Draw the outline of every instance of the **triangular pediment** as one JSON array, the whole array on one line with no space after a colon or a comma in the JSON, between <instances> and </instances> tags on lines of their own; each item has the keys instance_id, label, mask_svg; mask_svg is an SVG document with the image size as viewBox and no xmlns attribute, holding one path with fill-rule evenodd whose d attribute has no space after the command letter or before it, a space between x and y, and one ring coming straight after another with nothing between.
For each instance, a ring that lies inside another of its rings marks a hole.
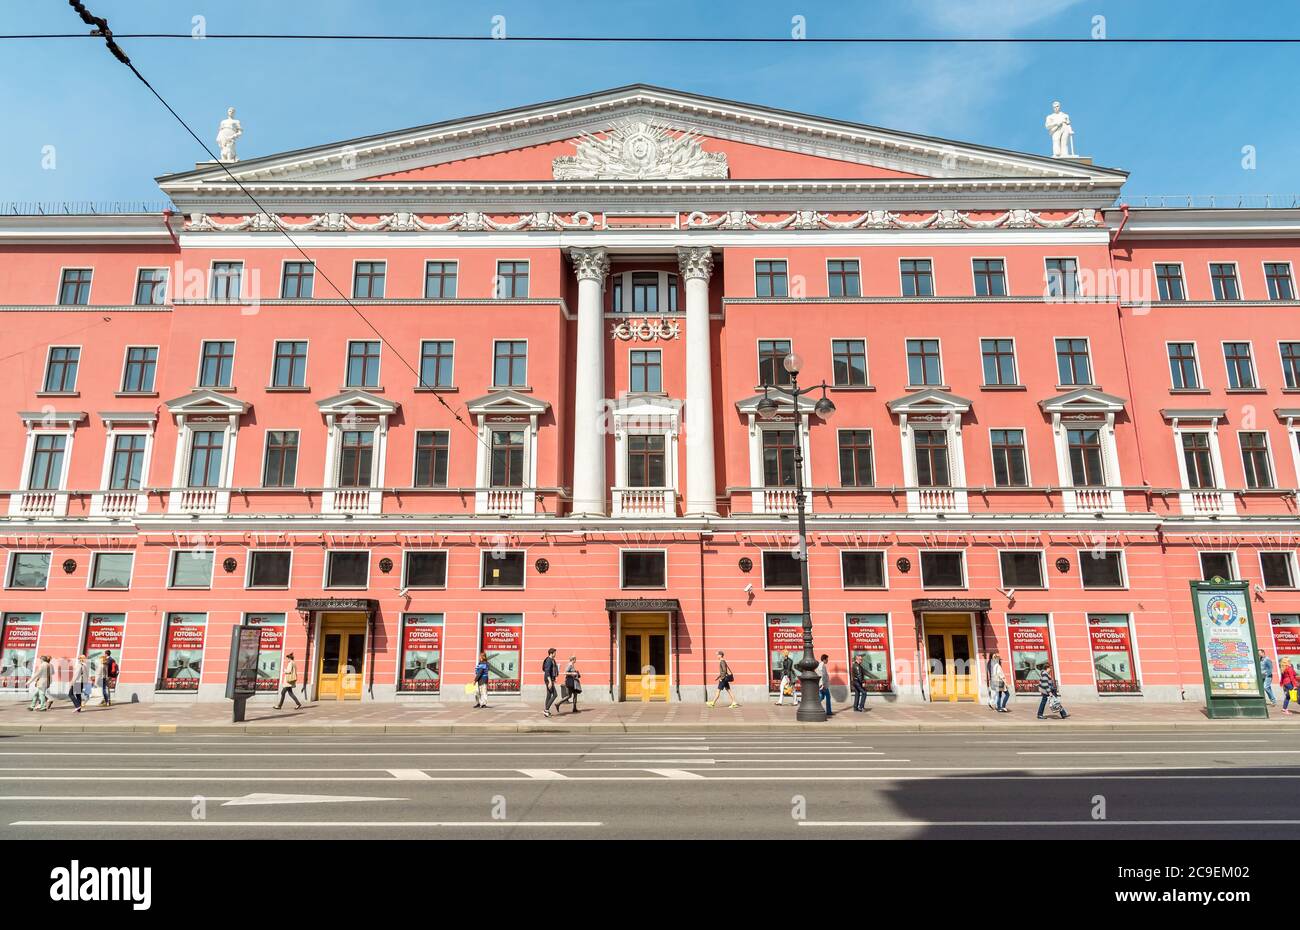
<instances>
[{"instance_id":1,"label":"triangular pediment","mask_svg":"<svg viewBox=\"0 0 1300 930\"><path fill-rule=\"evenodd\" d=\"M206 413L225 414L246 412L250 405L233 397L221 393L208 390L199 390L166 402L167 409L174 414L182 413L191 415Z\"/></svg>"},{"instance_id":2,"label":"triangular pediment","mask_svg":"<svg viewBox=\"0 0 1300 930\"><path fill-rule=\"evenodd\" d=\"M550 408L549 402L510 390L502 390L470 400L466 404L466 409L473 415L496 414L512 414L541 415Z\"/></svg>"},{"instance_id":3,"label":"triangular pediment","mask_svg":"<svg viewBox=\"0 0 1300 930\"><path fill-rule=\"evenodd\" d=\"M1118 412L1124 409L1126 402L1124 398L1106 393L1094 388L1080 388L1040 401L1039 405L1042 410L1049 413L1086 412Z\"/></svg>"},{"instance_id":4,"label":"triangular pediment","mask_svg":"<svg viewBox=\"0 0 1300 930\"><path fill-rule=\"evenodd\" d=\"M323 413L358 413L391 414L397 411L399 404L385 399L364 390L355 389L343 392L317 402L318 409Z\"/></svg>"},{"instance_id":5,"label":"triangular pediment","mask_svg":"<svg viewBox=\"0 0 1300 930\"><path fill-rule=\"evenodd\" d=\"M736 403L736 408L741 414L761 416L759 412L759 404L764 400L765 394L758 394L741 400ZM777 388L773 388L769 396L778 404L777 413L792 414L794 407L790 395L782 392ZM812 413L815 409L815 403L806 396L801 396L798 400L798 407L801 414Z\"/></svg>"},{"instance_id":6,"label":"triangular pediment","mask_svg":"<svg viewBox=\"0 0 1300 930\"><path fill-rule=\"evenodd\" d=\"M935 412L949 413L958 412L963 413L969 411L972 403L969 399L938 389L925 389L894 399L887 404L889 410L894 413L912 413Z\"/></svg>"}]
</instances>

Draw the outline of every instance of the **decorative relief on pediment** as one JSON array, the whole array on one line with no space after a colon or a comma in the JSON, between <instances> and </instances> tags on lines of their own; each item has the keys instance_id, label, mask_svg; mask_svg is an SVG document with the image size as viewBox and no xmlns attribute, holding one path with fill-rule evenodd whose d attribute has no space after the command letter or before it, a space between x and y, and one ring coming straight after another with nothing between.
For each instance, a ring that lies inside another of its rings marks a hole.
<instances>
[{"instance_id":1,"label":"decorative relief on pediment","mask_svg":"<svg viewBox=\"0 0 1300 930\"><path fill-rule=\"evenodd\" d=\"M726 153L706 152L701 147L703 136L696 130L676 131L664 125L643 120L628 119L616 122L602 138L585 132L576 143L576 155L555 158L552 167L554 180L562 180L722 179L728 176Z\"/></svg>"}]
</instances>

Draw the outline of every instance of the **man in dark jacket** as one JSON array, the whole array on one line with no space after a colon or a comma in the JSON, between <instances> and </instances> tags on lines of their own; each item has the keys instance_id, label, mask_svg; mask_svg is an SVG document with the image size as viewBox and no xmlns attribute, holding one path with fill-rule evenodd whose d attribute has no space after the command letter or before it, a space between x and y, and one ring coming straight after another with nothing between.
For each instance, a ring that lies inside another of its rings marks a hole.
<instances>
[{"instance_id":1,"label":"man in dark jacket","mask_svg":"<svg viewBox=\"0 0 1300 930\"><path fill-rule=\"evenodd\" d=\"M860 712L865 710L866 691L865 686L866 671L863 661L862 654L857 654L854 659L851 669L850 677L854 700L853 711Z\"/></svg>"},{"instance_id":2,"label":"man in dark jacket","mask_svg":"<svg viewBox=\"0 0 1300 930\"><path fill-rule=\"evenodd\" d=\"M544 717L551 717L551 708L557 697L557 688L556 683L559 676L558 664L555 658L557 650L553 647L548 650L547 655L542 664L543 677L546 690L546 696L544 710Z\"/></svg>"}]
</instances>

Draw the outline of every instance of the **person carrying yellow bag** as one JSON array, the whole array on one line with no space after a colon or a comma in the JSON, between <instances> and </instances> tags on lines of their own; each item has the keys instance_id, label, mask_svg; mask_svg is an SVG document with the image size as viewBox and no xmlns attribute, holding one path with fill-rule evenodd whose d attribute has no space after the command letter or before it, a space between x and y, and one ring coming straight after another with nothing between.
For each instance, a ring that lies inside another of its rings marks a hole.
<instances>
[{"instance_id":1,"label":"person carrying yellow bag","mask_svg":"<svg viewBox=\"0 0 1300 930\"><path fill-rule=\"evenodd\" d=\"M1292 714L1288 706L1293 702L1300 701L1300 697L1297 693L1298 680L1296 672L1289 658L1282 658L1280 662L1280 683L1283 690L1283 701L1282 714Z\"/></svg>"}]
</instances>

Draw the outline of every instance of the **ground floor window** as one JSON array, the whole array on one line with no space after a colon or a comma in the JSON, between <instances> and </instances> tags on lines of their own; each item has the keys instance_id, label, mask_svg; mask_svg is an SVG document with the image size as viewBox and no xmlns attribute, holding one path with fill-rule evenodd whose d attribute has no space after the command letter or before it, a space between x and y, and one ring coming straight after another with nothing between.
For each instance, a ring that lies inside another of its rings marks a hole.
<instances>
[{"instance_id":1,"label":"ground floor window","mask_svg":"<svg viewBox=\"0 0 1300 930\"><path fill-rule=\"evenodd\" d=\"M122 666L122 648L126 619L126 614L105 614L93 613L88 617L82 651L87 657L91 674L98 680L104 663L105 650L117 664L120 677Z\"/></svg>"},{"instance_id":2,"label":"ground floor window","mask_svg":"<svg viewBox=\"0 0 1300 930\"><path fill-rule=\"evenodd\" d=\"M892 690L891 660L889 642L888 614L847 614L846 627L851 676L854 662L858 656L862 656L865 670L864 689L869 692L888 692Z\"/></svg>"},{"instance_id":3,"label":"ground floor window","mask_svg":"<svg viewBox=\"0 0 1300 930\"><path fill-rule=\"evenodd\" d=\"M197 691L200 683L205 643L207 615L202 613L169 613L167 618L162 668L157 687L161 691Z\"/></svg>"},{"instance_id":4,"label":"ground floor window","mask_svg":"<svg viewBox=\"0 0 1300 930\"><path fill-rule=\"evenodd\" d=\"M1093 658L1098 694L1123 693L1139 693L1141 689L1137 674L1130 617L1124 614L1089 614L1088 619L1089 639Z\"/></svg>"},{"instance_id":5,"label":"ground floor window","mask_svg":"<svg viewBox=\"0 0 1300 930\"><path fill-rule=\"evenodd\" d=\"M802 614L768 614L766 618L767 636L767 648L769 659L769 693L776 694L780 689L783 661L787 654L797 666L803 654ZM798 670L794 671L797 680ZM793 691L794 682L790 686Z\"/></svg>"},{"instance_id":6,"label":"ground floor window","mask_svg":"<svg viewBox=\"0 0 1300 930\"><path fill-rule=\"evenodd\" d=\"M522 647L524 619L522 614L486 614L482 616L480 650L486 653L488 666L488 691L494 693L518 693L521 689Z\"/></svg>"},{"instance_id":7,"label":"ground floor window","mask_svg":"<svg viewBox=\"0 0 1300 930\"><path fill-rule=\"evenodd\" d=\"M1049 617L1044 614L1014 614L1007 617L1010 660L1014 681L1015 693L1037 693L1040 674L1044 667L1055 664L1052 656Z\"/></svg>"},{"instance_id":8,"label":"ground floor window","mask_svg":"<svg viewBox=\"0 0 1300 930\"><path fill-rule=\"evenodd\" d=\"M432 694L438 694L440 690L442 655L442 643L444 619L442 614L404 614L402 636L401 678L398 684L398 692Z\"/></svg>"},{"instance_id":9,"label":"ground floor window","mask_svg":"<svg viewBox=\"0 0 1300 930\"><path fill-rule=\"evenodd\" d=\"M260 628L260 635L256 685L256 690L260 692L278 692L281 671L284 637L286 625L285 614L281 613L247 615L245 621L246 625Z\"/></svg>"},{"instance_id":10,"label":"ground floor window","mask_svg":"<svg viewBox=\"0 0 1300 930\"><path fill-rule=\"evenodd\" d=\"M1271 619L1271 624L1277 661L1275 666L1279 667L1283 658L1290 660L1292 667L1300 669L1300 614L1272 614Z\"/></svg>"},{"instance_id":11,"label":"ground floor window","mask_svg":"<svg viewBox=\"0 0 1300 930\"><path fill-rule=\"evenodd\" d=\"M33 671L40 629L40 613L5 613L0 628L0 689L26 689Z\"/></svg>"}]
</instances>

